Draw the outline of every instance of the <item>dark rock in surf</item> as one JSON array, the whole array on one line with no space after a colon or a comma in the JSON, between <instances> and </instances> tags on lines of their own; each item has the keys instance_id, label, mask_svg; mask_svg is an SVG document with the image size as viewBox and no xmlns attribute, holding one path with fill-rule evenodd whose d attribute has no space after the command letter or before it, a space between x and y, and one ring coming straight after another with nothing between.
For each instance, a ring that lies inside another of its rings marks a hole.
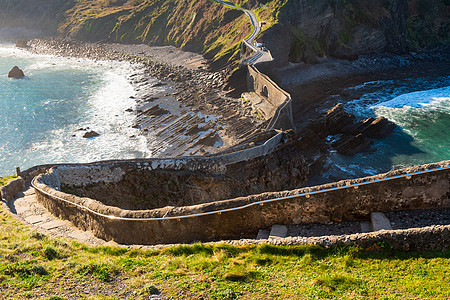
<instances>
[{"instance_id":1,"label":"dark rock in surf","mask_svg":"<svg viewBox=\"0 0 450 300\"><path fill-rule=\"evenodd\" d=\"M8 77L10 78L21 79L24 77L25 77L24 72L16 66L14 66L12 70L8 73Z\"/></svg>"},{"instance_id":2,"label":"dark rock in surf","mask_svg":"<svg viewBox=\"0 0 450 300\"><path fill-rule=\"evenodd\" d=\"M83 138L90 138L94 137L99 136L99 133L98 133L94 131L88 131L90 132L86 132L83 136Z\"/></svg>"},{"instance_id":3,"label":"dark rock in surf","mask_svg":"<svg viewBox=\"0 0 450 300\"><path fill-rule=\"evenodd\" d=\"M382 139L392 133L397 125L383 117L376 119L371 117L359 122L355 122L355 116L345 112L343 103L339 103L325 114L312 121L310 125L304 129L299 139L299 146L301 150L306 150L312 148L320 149L322 151L326 150L326 143L325 141L328 136L335 136L336 140L330 146L343 155L353 155L357 153L371 151L372 139Z\"/></svg>"},{"instance_id":4,"label":"dark rock in surf","mask_svg":"<svg viewBox=\"0 0 450 300\"><path fill-rule=\"evenodd\" d=\"M27 48L28 46L28 42L24 40L18 40L16 43L16 47L21 48Z\"/></svg>"}]
</instances>

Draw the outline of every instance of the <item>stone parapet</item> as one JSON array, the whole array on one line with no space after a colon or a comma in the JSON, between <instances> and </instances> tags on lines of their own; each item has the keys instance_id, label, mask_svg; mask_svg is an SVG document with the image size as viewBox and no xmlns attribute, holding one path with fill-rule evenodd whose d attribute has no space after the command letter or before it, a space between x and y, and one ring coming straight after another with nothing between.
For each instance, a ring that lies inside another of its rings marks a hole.
<instances>
[{"instance_id":1,"label":"stone parapet","mask_svg":"<svg viewBox=\"0 0 450 300\"><path fill-rule=\"evenodd\" d=\"M11 181L3 187L0 187L0 198L9 201L13 199L17 193L21 192L26 189L25 188L25 181L22 177L18 177L18 178Z\"/></svg>"},{"instance_id":2,"label":"stone parapet","mask_svg":"<svg viewBox=\"0 0 450 300\"><path fill-rule=\"evenodd\" d=\"M270 121L267 129L283 129L283 130L295 128L293 120L292 105L291 95L282 89L268 76L262 73L254 65L248 65L248 73L247 80L250 91L255 92L261 99L261 101L265 102L265 106L273 107L273 115L269 116Z\"/></svg>"},{"instance_id":3,"label":"stone parapet","mask_svg":"<svg viewBox=\"0 0 450 300\"><path fill-rule=\"evenodd\" d=\"M127 210L105 205L93 199L79 197L59 191L60 179L58 171L38 176L34 181L37 191L38 198L50 211L58 216L69 220L82 229L93 231L100 238L126 244L158 244L230 239L255 236L260 228L267 228L275 224L294 224L325 223L367 219L372 210L382 212L411 209L450 208L450 160L444 162L399 170L364 178L342 181L325 185L288 191L268 193L182 207L167 207L148 210Z\"/></svg>"}]
</instances>

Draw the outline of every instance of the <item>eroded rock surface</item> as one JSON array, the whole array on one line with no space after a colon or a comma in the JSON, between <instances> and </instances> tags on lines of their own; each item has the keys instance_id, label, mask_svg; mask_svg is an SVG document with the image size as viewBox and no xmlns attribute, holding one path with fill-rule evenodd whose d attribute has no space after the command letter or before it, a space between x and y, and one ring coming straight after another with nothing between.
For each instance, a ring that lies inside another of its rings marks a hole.
<instances>
[{"instance_id":1,"label":"eroded rock surface","mask_svg":"<svg viewBox=\"0 0 450 300\"><path fill-rule=\"evenodd\" d=\"M10 78L21 79L26 76L25 75L24 72L16 66L14 66L12 70L8 73L8 77Z\"/></svg>"},{"instance_id":2,"label":"eroded rock surface","mask_svg":"<svg viewBox=\"0 0 450 300\"><path fill-rule=\"evenodd\" d=\"M301 135L301 139L303 149L307 149L316 146L321 149L326 148L325 139L330 136L336 136L335 140L331 143L331 147L338 151L340 154L349 155L353 155L357 153L371 150L370 146L373 144L372 139L381 139L392 133L396 126L394 123L382 117L376 119L372 117L355 123L355 117L345 111L342 103L339 103L325 114L314 120Z\"/></svg>"}]
</instances>

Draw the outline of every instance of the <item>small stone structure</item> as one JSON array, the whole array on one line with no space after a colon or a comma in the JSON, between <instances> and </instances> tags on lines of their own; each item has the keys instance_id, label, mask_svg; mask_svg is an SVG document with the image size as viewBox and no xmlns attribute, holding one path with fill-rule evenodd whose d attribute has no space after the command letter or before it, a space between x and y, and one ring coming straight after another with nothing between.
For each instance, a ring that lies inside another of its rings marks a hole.
<instances>
[{"instance_id":1,"label":"small stone structure","mask_svg":"<svg viewBox=\"0 0 450 300\"><path fill-rule=\"evenodd\" d=\"M171 206L145 210L130 210L106 205L98 201L69 194L59 191L63 185L86 185L109 181L118 182L127 172L120 163L71 167L55 167L49 173L38 176L34 181L39 201L49 210L58 216L69 220L82 229L93 231L100 238L126 244L145 244L182 243L220 239L228 239L255 236L259 228L267 228L275 224L292 224L325 223L364 219L373 211L390 211L410 209L450 208L450 161L420 166L359 179L342 181L326 185L282 192L273 192L231 199L175 207ZM154 167L167 165L164 161L154 162ZM139 163L134 163L137 170L148 167Z\"/></svg>"}]
</instances>

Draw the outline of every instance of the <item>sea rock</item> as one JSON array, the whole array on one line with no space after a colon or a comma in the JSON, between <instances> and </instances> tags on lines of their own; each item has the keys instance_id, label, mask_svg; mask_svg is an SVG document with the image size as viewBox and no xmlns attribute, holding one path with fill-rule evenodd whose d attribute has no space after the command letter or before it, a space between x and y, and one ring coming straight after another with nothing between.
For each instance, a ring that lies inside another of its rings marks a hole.
<instances>
[{"instance_id":1,"label":"sea rock","mask_svg":"<svg viewBox=\"0 0 450 300\"><path fill-rule=\"evenodd\" d=\"M83 136L83 138L90 138L95 137L100 135L100 134L94 131L88 131L90 132L86 132Z\"/></svg>"},{"instance_id":2,"label":"sea rock","mask_svg":"<svg viewBox=\"0 0 450 300\"><path fill-rule=\"evenodd\" d=\"M315 148L323 151L326 145L325 140L328 136L335 136L336 140L330 145L342 155L353 155L360 152L370 151L373 143L372 139L380 139L385 137L391 133L395 129L396 125L392 122L383 117L376 119L372 118L368 118L359 122L354 121L355 117L351 114L345 112L343 104L339 103L331 109L325 114L315 119L311 123L303 132L298 140L300 148L304 151L311 148Z\"/></svg>"},{"instance_id":3,"label":"sea rock","mask_svg":"<svg viewBox=\"0 0 450 300\"><path fill-rule=\"evenodd\" d=\"M362 132L365 136L369 138L380 139L385 137L392 133L396 127L396 125L392 122L383 117L381 117L376 119L370 118L366 120L367 122L367 120L371 121L370 125L365 128Z\"/></svg>"},{"instance_id":4,"label":"sea rock","mask_svg":"<svg viewBox=\"0 0 450 300\"><path fill-rule=\"evenodd\" d=\"M373 143L373 141L368 139L361 133L355 136L345 136L331 145L341 154L350 156L360 152L366 152L370 150L370 147Z\"/></svg>"},{"instance_id":5,"label":"sea rock","mask_svg":"<svg viewBox=\"0 0 450 300\"><path fill-rule=\"evenodd\" d=\"M10 78L23 79L21 78L25 77L24 72L16 66L14 66L12 70L8 73L8 77Z\"/></svg>"},{"instance_id":6,"label":"sea rock","mask_svg":"<svg viewBox=\"0 0 450 300\"><path fill-rule=\"evenodd\" d=\"M16 47L21 48L27 48L28 46L27 42L28 44L28 42L24 40L18 40L16 43Z\"/></svg>"},{"instance_id":7,"label":"sea rock","mask_svg":"<svg viewBox=\"0 0 450 300\"><path fill-rule=\"evenodd\" d=\"M329 135L339 134L343 129L352 124L355 117L351 114L345 112L343 103L338 103L324 115L311 122L313 123L307 128L313 131L322 138L324 138Z\"/></svg>"}]
</instances>

